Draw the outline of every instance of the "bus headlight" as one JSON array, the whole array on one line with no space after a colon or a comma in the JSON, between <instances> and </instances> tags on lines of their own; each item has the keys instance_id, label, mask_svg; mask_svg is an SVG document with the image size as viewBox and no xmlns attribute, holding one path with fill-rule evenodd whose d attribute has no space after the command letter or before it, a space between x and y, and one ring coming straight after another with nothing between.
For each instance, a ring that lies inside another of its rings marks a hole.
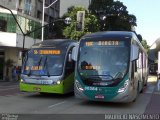
<instances>
[{"instance_id":1,"label":"bus headlight","mask_svg":"<svg viewBox=\"0 0 160 120\"><path fill-rule=\"evenodd\" d=\"M126 80L124 83L124 85L118 89L118 93L121 93L125 91L129 83L129 80Z\"/></svg>"},{"instance_id":2,"label":"bus headlight","mask_svg":"<svg viewBox=\"0 0 160 120\"><path fill-rule=\"evenodd\" d=\"M25 81L22 79L19 81L23 83Z\"/></svg>"},{"instance_id":3,"label":"bus headlight","mask_svg":"<svg viewBox=\"0 0 160 120\"><path fill-rule=\"evenodd\" d=\"M79 91L84 91L84 90L79 82L76 80L75 82L76 86Z\"/></svg>"},{"instance_id":4,"label":"bus headlight","mask_svg":"<svg viewBox=\"0 0 160 120\"><path fill-rule=\"evenodd\" d=\"M56 83L59 85L60 83L61 85L61 81L58 80Z\"/></svg>"}]
</instances>

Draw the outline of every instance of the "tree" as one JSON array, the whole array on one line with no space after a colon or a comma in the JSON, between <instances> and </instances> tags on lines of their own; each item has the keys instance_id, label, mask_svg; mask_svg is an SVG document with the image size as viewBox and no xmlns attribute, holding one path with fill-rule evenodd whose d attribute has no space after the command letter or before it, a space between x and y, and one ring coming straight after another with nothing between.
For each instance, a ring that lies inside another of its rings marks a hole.
<instances>
[{"instance_id":1,"label":"tree","mask_svg":"<svg viewBox=\"0 0 160 120\"><path fill-rule=\"evenodd\" d=\"M28 29L27 33L35 30L36 29L41 27L41 24L38 22L32 21L34 20L29 20L28 24L29 28L29 31ZM27 35L35 39L41 39L41 33L42 29L40 29L36 31L31 33L32 34Z\"/></svg>"},{"instance_id":2,"label":"tree","mask_svg":"<svg viewBox=\"0 0 160 120\"><path fill-rule=\"evenodd\" d=\"M145 48L146 52L150 51L149 50L149 45L148 45L146 40L142 40L141 43L144 48Z\"/></svg>"},{"instance_id":3,"label":"tree","mask_svg":"<svg viewBox=\"0 0 160 120\"><path fill-rule=\"evenodd\" d=\"M98 20L95 15L90 14L85 8L81 7L71 7L67 9L69 10L68 11L63 17L63 18L70 17L71 17L72 21L70 25L69 26L65 26L64 31L63 29L63 34L66 38L78 40L84 35L88 33L95 32L99 31L99 27ZM77 19L77 11L85 11L84 29L83 31L76 31Z\"/></svg>"},{"instance_id":4,"label":"tree","mask_svg":"<svg viewBox=\"0 0 160 120\"><path fill-rule=\"evenodd\" d=\"M134 15L128 14L127 8L123 3L119 1L107 0L92 0L92 1L89 7L90 12L95 15L99 18L99 22L101 23L101 30L106 30L104 31L111 30L119 30L130 31L132 30L132 26L136 26L136 17ZM100 17L101 19L104 16L107 18L102 20L101 21Z\"/></svg>"},{"instance_id":5,"label":"tree","mask_svg":"<svg viewBox=\"0 0 160 120\"><path fill-rule=\"evenodd\" d=\"M65 25L64 21L60 20L61 21L54 22L54 25L52 22L52 25L49 25L50 32L53 34L54 38L62 38L63 40L64 36L63 33L63 29L64 29L66 25Z\"/></svg>"}]
</instances>

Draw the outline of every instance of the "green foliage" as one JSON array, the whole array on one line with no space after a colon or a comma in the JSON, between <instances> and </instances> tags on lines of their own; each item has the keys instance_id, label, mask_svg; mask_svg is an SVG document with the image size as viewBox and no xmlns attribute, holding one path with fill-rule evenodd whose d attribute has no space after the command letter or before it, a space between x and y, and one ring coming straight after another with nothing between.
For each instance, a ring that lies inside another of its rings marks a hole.
<instances>
[{"instance_id":1,"label":"green foliage","mask_svg":"<svg viewBox=\"0 0 160 120\"><path fill-rule=\"evenodd\" d=\"M145 48L146 52L150 51L149 50L149 45L148 45L146 40L142 40L141 43L144 48Z\"/></svg>"},{"instance_id":2,"label":"green foliage","mask_svg":"<svg viewBox=\"0 0 160 120\"><path fill-rule=\"evenodd\" d=\"M99 31L99 27L98 20L95 15L91 15L85 8L81 7L71 7L67 10L69 11L63 16L63 18L70 17L71 17L72 21L70 25L69 26L65 26L64 31L63 29L63 34L66 38L78 40L84 35L92 32L96 32ZM85 17L84 26L84 30L82 31L76 31L77 11L85 11Z\"/></svg>"},{"instance_id":3,"label":"green foliage","mask_svg":"<svg viewBox=\"0 0 160 120\"><path fill-rule=\"evenodd\" d=\"M62 38L63 39L64 38L63 34L63 30L65 27L66 26L64 22L62 21L58 21L54 23L54 27L53 24L51 28L50 28L53 33L55 33L54 36L56 38Z\"/></svg>"},{"instance_id":4,"label":"green foliage","mask_svg":"<svg viewBox=\"0 0 160 120\"><path fill-rule=\"evenodd\" d=\"M132 26L136 26L136 17L134 15L128 14L127 8L123 3L119 1L107 0L92 0L92 1L89 7L90 12L98 17L99 19L99 21L101 25L101 30L106 30L104 31L111 30L119 30L130 31L132 28ZM102 16L106 16L106 18L103 22L100 18Z\"/></svg>"},{"instance_id":5,"label":"green foliage","mask_svg":"<svg viewBox=\"0 0 160 120\"><path fill-rule=\"evenodd\" d=\"M29 29L30 27L29 31L26 32L29 32L34 31L36 29L41 27L41 24L32 20L31 19L28 23ZM43 29L40 29L36 31L29 34L29 36L35 39L41 39L41 30Z\"/></svg>"}]
</instances>

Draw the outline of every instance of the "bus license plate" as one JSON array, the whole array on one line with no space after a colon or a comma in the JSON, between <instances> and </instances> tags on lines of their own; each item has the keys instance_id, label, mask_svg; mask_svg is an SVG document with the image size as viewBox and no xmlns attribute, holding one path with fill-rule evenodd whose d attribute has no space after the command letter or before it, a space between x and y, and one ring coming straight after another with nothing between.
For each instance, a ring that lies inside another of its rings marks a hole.
<instances>
[{"instance_id":1,"label":"bus license plate","mask_svg":"<svg viewBox=\"0 0 160 120\"><path fill-rule=\"evenodd\" d=\"M95 95L95 98L98 99L104 99L104 95Z\"/></svg>"}]
</instances>

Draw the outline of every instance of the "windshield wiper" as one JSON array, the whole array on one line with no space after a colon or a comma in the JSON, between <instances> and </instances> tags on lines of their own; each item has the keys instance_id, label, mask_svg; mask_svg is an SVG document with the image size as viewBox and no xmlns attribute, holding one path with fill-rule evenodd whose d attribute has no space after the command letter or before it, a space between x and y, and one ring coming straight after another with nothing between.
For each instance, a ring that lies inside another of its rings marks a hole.
<instances>
[{"instance_id":1,"label":"windshield wiper","mask_svg":"<svg viewBox=\"0 0 160 120\"><path fill-rule=\"evenodd\" d=\"M117 73L114 78L115 79L122 79L123 77L123 73L121 72L117 72Z\"/></svg>"},{"instance_id":2,"label":"windshield wiper","mask_svg":"<svg viewBox=\"0 0 160 120\"><path fill-rule=\"evenodd\" d=\"M100 80L102 79L98 76L88 76L87 79Z\"/></svg>"},{"instance_id":3,"label":"windshield wiper","mask_svg":"<svg viewBox=\"0 0 160 120\"><path fill-rule=\"evenodd\" d=\"M42 59L42 55L40 59L38 62L38 69L39 69Z\"/></svg>"},{"instance_id":4,"label":"windshield wiper","mask_svg":"<svg viewBox=\"0 0 160 120\"><path fill-rule=\"evenodd\" d=\"M115 79L110 75L92 75L88 77L88 78L96 80L109 81L111 81Z\"/></svg>"},{"instance_id":5,"label":"windshield wiper","mask_svg":"<svg viewBox=\"0 0 160 120\"><path fill-rule=\"evenodd\" d=\"M50 77L50 73L49 73L47 61L48 57L46 56L43 67L43 70L46 65L47 75L49 77Z\"/></svg>"}]
</instances>

